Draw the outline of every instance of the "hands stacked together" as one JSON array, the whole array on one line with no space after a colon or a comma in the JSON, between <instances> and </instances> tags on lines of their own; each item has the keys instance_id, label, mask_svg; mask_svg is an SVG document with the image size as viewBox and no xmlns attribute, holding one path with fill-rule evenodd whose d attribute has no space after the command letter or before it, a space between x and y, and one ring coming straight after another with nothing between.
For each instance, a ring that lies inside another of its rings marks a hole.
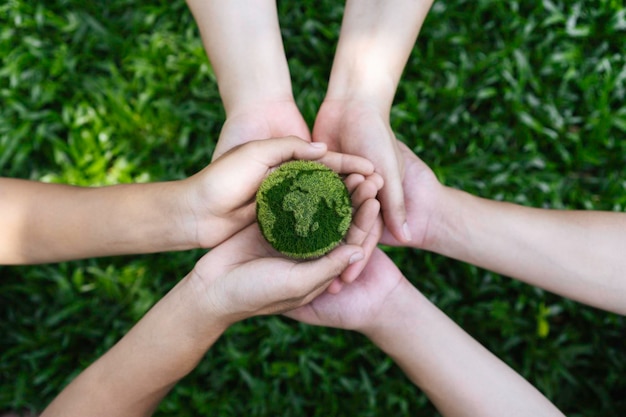
<instances>
[{"instance_id":1,"label":"hands stacked together","mask_svg":"<svg viewBox=\"0 0 626 417\"><path fill-rule=\"evenodd\" d=\"M189 1L214 68L227 116L210 166L184 181L87 189L3 179L3 190L16 197L1 209L7 245L0 245L0 263L35 263L94 256L179 250L199 247L212 249L119 343L81 374L46 409L43 416L98 415L134 416L151 414L165 394L198 363L208 349L231 324L252 316L281 313L303 322L361 332L392 357L412 381L425 391L443 415L563 415L537 390L458 327L421 294L382 251L376 249L377 244L412 246L469 262L581 301L625 314L623 278L614 275L626 267L623 255L613 249L622 246L626 220L617 213L555 213L481 199L441 185L431 170L402 143L395 139L388 115L401 74L432 1L403 1L348 0L327 94L310 132L294 101L274 0ZM316 261L296 262L278 255L263 239L255 222L254 193L271 169L290 159L319 160L344 176L356 212L344 244ZM50 210L33 220L34 208L46 200ZM580 251L589 247L608 248L602 253ZM96 236L86 244L81 236ZM593 236L581 229L600 231Z\"/></svg>"}]
</instances>

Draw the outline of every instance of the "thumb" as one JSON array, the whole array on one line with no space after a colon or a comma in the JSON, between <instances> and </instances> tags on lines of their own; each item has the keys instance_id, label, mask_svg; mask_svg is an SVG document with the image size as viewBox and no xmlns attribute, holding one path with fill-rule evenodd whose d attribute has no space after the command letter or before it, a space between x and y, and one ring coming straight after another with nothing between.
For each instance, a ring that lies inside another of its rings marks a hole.
<instances>
[{"instance_id":1,"label":"thumb","mask_svg":"<svg viewBox=\"0 0 626 417\"><path fill-rule=\"evenodd\" d=\"M246 149L249 154L245 156L255 158L267 166L272 167L293 159L300 159L313 160L318 159L326 154L328 148L323 144L310 142L294 136L289 137L265 139L253 141L246 143Z\"/></svg>"},{"instance_id":2,"label":"thumb","mask_svg":"<svg viewBox=\"0 0 626 417\"><path fill-rule=\"evenodd\" d=\"M401 178L395 177L393 179L385 178L385 184L380 192L379 197L381 204L381 209L385 225L391 233L399 242L406 243L410 242L412 238L407 223L407 217Z\"/></svg>"},{"instance_id":3,"label":"thumb","mask_svg":"<svg viewBox=\"0 0 626 417\"><path fill-rule=\"evenodd\" d=\"M301 294L305 299L303 304L307 303L325 290L335 277L339 276L349 265L364 259L364 251L360 246L352 245L341 245L326 255L315 260L299 263L294 266L292 272L295 280L299 282L302 287L309 289L309 294Z\"/></svg>"}]
</instances>

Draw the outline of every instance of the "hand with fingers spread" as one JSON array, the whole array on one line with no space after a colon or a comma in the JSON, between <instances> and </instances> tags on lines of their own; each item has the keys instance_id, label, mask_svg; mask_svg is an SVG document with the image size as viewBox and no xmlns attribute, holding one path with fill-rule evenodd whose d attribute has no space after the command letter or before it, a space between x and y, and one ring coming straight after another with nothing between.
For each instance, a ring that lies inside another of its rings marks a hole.
<instances>
[{"instance_id":1,"label":"hand with fingers spread","mask_svg":"<svg viewBox=\"0 0 626 417\"><path fill-rule=\"evenodd\" d=\"M379 216L374 198L377 185L358 173L348 180L355 207L354 227L364 233L348 233L345 243L321 258L304 262L297 262L279 255L263 238L256 223L250 225L216 247L199 260L191 272L145 315L115 346L77 377L43 412L42 417L61 416L149 416L173 386L193 369L225 330L234 323L253 316L282 313L306 304L324 292L348 266L365 258L363 238ZM350 160L332 154L325 162L343 170L351 164Z\"/></svg>"}]
</instances>

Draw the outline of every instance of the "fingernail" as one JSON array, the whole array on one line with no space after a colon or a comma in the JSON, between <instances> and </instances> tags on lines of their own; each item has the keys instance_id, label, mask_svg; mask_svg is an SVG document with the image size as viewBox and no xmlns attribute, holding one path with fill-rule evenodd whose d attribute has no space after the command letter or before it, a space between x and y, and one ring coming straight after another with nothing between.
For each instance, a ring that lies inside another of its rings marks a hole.
<instances>
[{"instance_id":1,"label":"fingernail","mask_svg":"<svg viewBox=\"0 0 626 417\"><path fill-rule=\"evenodd\" d=\"M321 149L326 147L326 144L325 144L321 142L310 142L310 144L312 147Z\"/></svg>"},{"instance_id":2,"label":"fingernail","mask_svg":"<svg viewBox=\"0 0 626 417\"><path fill-rule=\"evenodd\" d=\"M350 257L349 262L350 265L355 263L363 259L364 257L363 253L359 252L356 252Z\"/></svg>"},{"instance_id":3,"label":"fingernail","mask_svg":"<svg viewBox=\"0 0 626 417\"><path fill-rule=\"evenodd\" d=\"M403 229L402 227L404 237L406 241L410 241L412 240L412 236L408 225L406 222L403 225Z\"/></svg>"}]
</instances>

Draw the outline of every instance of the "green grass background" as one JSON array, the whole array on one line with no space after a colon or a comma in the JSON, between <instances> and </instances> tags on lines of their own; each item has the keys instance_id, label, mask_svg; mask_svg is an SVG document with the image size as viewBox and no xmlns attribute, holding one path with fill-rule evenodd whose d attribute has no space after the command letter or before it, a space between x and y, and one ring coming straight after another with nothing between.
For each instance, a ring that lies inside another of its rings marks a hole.
<instances>
[{"instance_id":1,"label":"green grass background","mask_svg":"<svg viewBox=\"0 0 626 417\"><path fill-rule=\"evenodd\" d=\"M444 183L486 197L542 207L625 211L626 203L626 8L621 0L531 0L527 1L439 0L433 6L405 71L392 112L394 132L430 164ZM183 1L42 1L7 0L0 5L0 175L85 185L177 179L195 173L209 162L224 116L211 67L206 58L193 20ZM432 416L438 414L421 391L413 387L394 364L359 334L301 325L280 317L250 319L229 329L196 369L169 394L156 415L248 415L252 416L405 415ZM626 346L624 317L596 310L474 267L421 251L393 249L390 254L415 285L466 330L535 385L569 416L626 416ZM201 251L100 259L27 267L0 267L0 409L42 409L77 373L110 347L191 268ZM342 14L342 1L279 1L284 39L297 100L307 121L312 122L324 94Z\"/></svg>"}]
</instances>

